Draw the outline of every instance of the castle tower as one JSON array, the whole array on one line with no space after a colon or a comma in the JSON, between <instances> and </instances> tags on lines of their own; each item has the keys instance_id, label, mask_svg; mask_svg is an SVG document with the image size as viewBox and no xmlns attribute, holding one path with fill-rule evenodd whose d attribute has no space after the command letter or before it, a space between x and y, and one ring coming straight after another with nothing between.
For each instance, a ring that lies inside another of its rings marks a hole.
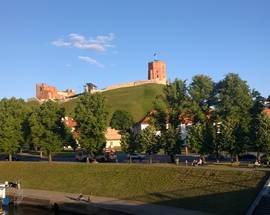
<instances>
[{"instance_id":1,"label":"castle tower","mask_svg":"<svg viewBox=\"0 0 270 215\"><path fill-rule=\"evenodd\" d=\"M166 81L166 64L163 62L159 60L155 60L153 61L148 63L148 80L159 80Z\"/></svg>"}]
</instances>

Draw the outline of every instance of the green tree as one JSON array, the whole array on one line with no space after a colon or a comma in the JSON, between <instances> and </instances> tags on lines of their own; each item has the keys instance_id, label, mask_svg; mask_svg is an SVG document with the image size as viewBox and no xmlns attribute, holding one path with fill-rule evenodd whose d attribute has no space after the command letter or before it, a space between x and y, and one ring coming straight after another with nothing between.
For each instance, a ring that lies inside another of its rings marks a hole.
<instances>
[{"instance_id":1,"label":"green tree","mask_svg":"<svg viewBox=\"0 0 270 215\"><path fill-rule=\"evenodd\" d=\"M169 115L168 111L169 109L166 101L164 96L162 95L160 95L156 97L154 101L154 110L153 114L152 123L156 129L162 132L164 132L167 128Z\"/></svg>"},{"instance_id":2,"label":"green tree","mask_svg":"<svg viewBox=\"0 0 270 215\"><path fill-rule=\"evenodd\" d=\"M133 118L130 113L126 112L128 111L116 110L118 111L115 111L111 119L110 126L115 129L122 131L128 131L132 126L134 122Z\"/></svg>"},{"instance_id":3,"label":"green tree","mask_svg":"<svg viewBox=\"0 0 270 215\"><path fill-rule=\"evenodd\" d=\"M191 111L190 110L190 99L188 95L188 89L186 85L186 81L184 81L176 79L173 83L169 84L164 88L165 98L168 108L168 120L172 127L176 129L181 123L180 119L182 118L180 117L188 117Z\"/></svg>"},{"instance_id":4,"label":"green tree","mask_svg":"<svg viewBox=\"0 0 270 215\"><path fill-rule=\"evenodd\" d=\"M266 100L258 91L254 90L253 89L252 94L253 104L251 110L251 119L252 117L250 124L250 137L249 150L256 150L256 145L255 143L257 138L258 126L260 122L260 115L264 108L265 108L264 103ZM258 157L259 159L259 155L258 153Z\"/></svg>"},{"instance_id":5,"label":"green tree","mask_svg":"<svg viewBox=\"0 0 270 215\"><path fill-rule=\"evenodd\" d=\"M152 126L148 126L148 127L141 131L138 136L138 140L141 145L142 145L143 149L150 157L149 163L152 163L152 158L153 154L156 154L159 150L160 149L159 146L157 139L156 132L155 128Z\"/></svg>"},{"instance_id":6,"label":"green tree","mask_svg":"<svg viewBox=\"0 0 270 215\"><path fill-rule=\"evenodd\" d=\"M237 135L235 134L237 129L237 123L238 123L237 119L231 118L226 119L228 120L223 120L221 126L221 131L220 140L224 146L224 150L228 152L231 156L231 157L236 156L236 161L238 161L238 157L237 157L243 149L243 147L241 144L237 144Z\"/></svg>"},{"instance_id":7,"label":"green tree","mask_svg":"<svg viewBox=\"0 0 270 215\"><path fill-rule=\"evenodd\" d=\"M174 155L176 154L180 154L181 152L181 142L182 144L178 130L173 128L172 126L162 133L161 134L161 138L159 139L160 143L160 144L163 148L165 153L170 156L172 162L174 162Z\"/></svg>"},{"instance_id":8,"label":"green tree","mask_svg":"<svg viewBox=\"0 0 270 215\"><path fill-rule=\"evenodd\" d=\"M189 93L191 97L192 101L192 105L191 105L193 116L193 122L195 123L199 122L204 123L207 119L207 115L209 111L211 105L212 105L214 93L214 83L210 77L203 75L197 75L192 78L192 82L189 87Z\"/></svg>"},{"instance_id":9,"label":"green tree","mask_svg":"<svg viewBox=\"0 0 270 215\"><path fill-rule=\"evenodd\" d=\"M139 134L140 133L136 134L132 132L124 132L121 136L121 147L122 151L129 153L138 152L142 152L143 150L143 146L139 139Z\"/></svg>"},{"instance_id":10,"label":"green tree","mask_svg":"<svg viewBox=\"0 0 270 215\"><path fill-rule=\"evenodd\" d=\"M86 93L81 96L75 108L75 119L78 124L77 127L77 131L79 134L79 143L82 148L88 153L88 157L87 162L89 162L89 156L95 157L99 152L101 152L105 145L105 135L107 120L107 114L105 111L104 98L101 93L90 94Z\"/></svg>"},{"instance_id":11,"label":"green tree","mask_svg":"<svg viewBox=\"0 0 270 215\"><path fill-rule=\"evenodd\" d=\"M208 122L203 122L205 123L198 123L189 127L188 132L188 137L187 139L189 148L196 153L201 155L203 158L208 154L214 152L215 148L215 141L216 135L213 124Z\"/></svg>"},{"instance_id":12,"label":"green tree","mask_svg":"<svg viewBox=\"0 0 270 215\"><path fill-rule=\"evenodd\" d=\"M121 146L121 150L126 153L130 153L131 152L130 149L130 138L131 140L130 135L130 133L128 132L123 132L121 135L121 143L120 141Z\"/></svg>"},{"instance_id":13,"label":"green tree","mask_svg":"<svg viewBox=\"0 0 270 215\"><path fill-rule=\"evenodd\" d=\"M40 104L39 102L34 100L35 101L30 101L26 102L26 110L27 114L23 123L23 133L24 145L30 149L34 149L36 148L31 141L31 131L29 122L29 118L33 112L39 108Z\"/></svg>"},{"instance_id":14,"label":"green tree","mask_svg":"<svg viewBox=\"0 0 270 215\"><path fill-rule=\"evenodd\" d=\"M263 152L269 154L270 152L270 118L263 112L258 115L258 123L255 129L256 133L256 142L255 140L256 149L258 153L258 158L260 157L260 153Z\"/></svg>"},{"instance_id":15,"label":"green tree","mask_svg":"<svg viewBox=\"0 0 270 215\"><path fill-rule=\"evenodd\" d=\"M216 110L218 115L222 122L224 121L227 126L232 129L232 133L233 137L230 137L235 140L227 144L230 154L234 155L238 162L238 155L246 149L249 142L249 136L251 117L250 113L252 106L252 95L248 85L245 80L244 82L237 74L230 73L221 81L217 84L216 88L218 102L216 106ZM221 136L226 134L221 131Z\"/></svg>"},{"instance_id":16,"label":"green tree","mask_svg":"<svg viewBox=\"0 0 270 215\"><path fill-rule=\"evenodd\" d=\"M39 151L44 151L48 156L49 161L52 161L52 153L56 152L62 149L63 145L66 135L66 131L65 126L62 120L65 115L63 109L59 107L58 103L51 101L49 101L42 104L39 108L35 109L29 118L30 134L31 142L41 150Z\"/></svg>"},{"instance_id":17,"label":"green tree","mask_svg":"<svg viewBox=\"0 0 270 215\"><path fill-rule=\"evenodd\" d=\"M24 141L23 124L25 120L27 113L27 112L24 100L20 99L10 98L12 99L5 99L5 98L0 101L0 148L5 152L9 154L9 161L13 160L12 159L12 155L18 151L22 146L24 143Z\"/></svg>"}]
</instances>

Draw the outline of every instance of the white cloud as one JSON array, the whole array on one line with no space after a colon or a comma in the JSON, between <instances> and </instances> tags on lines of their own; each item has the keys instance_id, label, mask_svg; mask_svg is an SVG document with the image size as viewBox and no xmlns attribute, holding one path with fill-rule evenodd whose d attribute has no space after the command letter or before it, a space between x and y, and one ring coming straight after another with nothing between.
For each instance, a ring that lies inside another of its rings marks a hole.
<instances>
[{"instance_id":1,"label":"white cloud","mask_svg":"<svg viewBox=\"0 0 270 215\"><path fill-rule=\"evenodd\" d=\"M114 39L115 38L113 33L111 33L107 35L99 35L94 38L90 37L88 40L85 36L75 33L72 33L68 35L68 37L67 41L60 39L57 40L52 42L52 44L58 47L72 47L80 49L84 49L93 50L101 52L105 52L108 48L112 48L115 47L112 43Z\"/></svg>"},{"instance_id":2,"label":"white cloud","mask_svg":"<svg viewBox=\"0 0 270 215\"><path fill-rule=\"evenodd\" d=\"M86 56L78 56L78 59L88 63L92 65L95 65L100 68L104 68L105 66L104 65L100 63L96 60L90 57Z\"/></svg>"},{"instance_id":3,"label":"white cloud","mask_svg":"<svg viewBox=\"0 0 270 215\"><path fill-rule=\"evenodd\" d=\"M71 46L71 43L63 41L62 39L59 39L54 41L53 40L52 44L58 47L67 47Z\"/></svg>"}]
</instances>

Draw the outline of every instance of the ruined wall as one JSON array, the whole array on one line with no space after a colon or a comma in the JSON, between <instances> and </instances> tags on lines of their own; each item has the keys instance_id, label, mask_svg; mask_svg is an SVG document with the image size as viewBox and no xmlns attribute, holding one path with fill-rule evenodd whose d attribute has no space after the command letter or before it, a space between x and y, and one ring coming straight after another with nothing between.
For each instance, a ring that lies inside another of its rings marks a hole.
<instances>
[{"instance_id":1,"label":"ruined wall","mask_svg":"<svg viewBox=\"0 0 270 215\"><path fill-rule=\"evenodd\" d=\"M67 89L66 91L58 91L56 87L52 86L48 86L47 84L43 83L36 85L36 98L41 101L54 100L58 99L59 100L63 100L71 96L75 95L75 91L71 89Z\"/></svg>"},{"instance_id":2,"label":"ruined wall","mask_svg":"<svg viewBox=\"0 0 270 215\"><path fill-rule=\"evenodd\" d=\"M39 100L44 100L55 99L57 96L57 89L54 87L46 85L48 84L42 83L41 84L37 84L36 87L36 98Z\"/></svg>"}]
</instances>

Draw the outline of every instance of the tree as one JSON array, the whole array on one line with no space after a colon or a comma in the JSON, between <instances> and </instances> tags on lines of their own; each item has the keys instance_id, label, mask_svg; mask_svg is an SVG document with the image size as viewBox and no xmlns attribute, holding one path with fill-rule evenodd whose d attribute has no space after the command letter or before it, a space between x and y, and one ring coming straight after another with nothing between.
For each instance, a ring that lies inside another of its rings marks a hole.
<instances>
[{"instance_id":1,"label":"tree","mask_svg":"<svg viewBox=\"0 0 270 215\"><path fill-rule=\"evenodd\" d=\"M77 131L79 135L79 144L88 154L87 162L89 162L89 156L94 157L100 152L101 152L105 145L105 135L107 120L107 113L105 112L104 97L99 93L92 94L84 93L81 97L75 108L75 119L78 124L77 127Z\"/></svg>"},{"instance_id":2,"label":"tree","mask_svg":"<svg viewBox=\"0 0 270 215\"><path fill-rule=\"evenodd\" d=\"M213 152L215 149L215 141L216 135L213 124L208 122L203 122L205 123L198 123L193 125L189 127L188 132L188 137L187 139L189 148L193 151L201 155L204 159L204 156L208 154Z\"/></svg>"},{"instance_id":3,"label":"tree","mask_svg":"<svg viewBox=\"0 0 270 215\"><path fill-rule=\"evenodd\" d=\"M226 151L232 156L230 157L236 156L236 161L238 161L238 156L243 149L243 147L241 144L237 144L237 137L235 133L236 133L237 127L237 119L229 118L226 119L228 120L223 120L221 126L221 131L220 140L224 146L225 151Z\"/></svg>"},{"instance_id":4,"label":"tree","mask_svg":"<svg viewBox=\"0 0 270 215\"><path fill-rule=\"evenodd\" d=\"M164 96L162 95L160 95L155 98L153 106L154 106L154 111L152 115L153 115L152 119L152 123L156 129L162 132L163 132L167 129L169 114L168 112L169 108L168 109L167 103Z\"/></svg>"},{"instance_id":5,"label":"tree","mask_svg":"<svg viewBox=\"0 0 270 215\"><path fill-rule=\"evenodd\" d=\"M221 81L216 85L216 89L218 102L216 106L216 111L218 115L222 122L224 121L224 128L230 128L233 137L229 137L234 140L227 144L227 148L231 154L235 156L238 162L238 155L246 149L249 142L249 133L251 117L250 113L252 106L252 96L249 87L246 82L242 80L237 74L230 73ZM221 131L221 132L221 136L227 135Z\"/></svg>"},{"instance_id":6,"label":"tree","mask_svg":"<svg viewBox=\"0 0 270 215\"><path fill-rule=\"evenodd\" d=\"M115 111L111 119L110 126L115 129L122 131L126 131L131 128L134 122L133 117L126 111L118 110L116 111Z\"/></svg>"},{"instance_id":7,"label":"tree","mask_svg":"<svg viewBox=\"0 0 270 215\"><path fill-rule=\"evenodd\" d=\"M29 118L30 133L31 141L33 145L37 146L40 150L45 152L48 156L49 161L52 162L52 153L56 152L62 149L63 145L66 135L66 131L65 126L62 120L65 115L63 109L59 107L58 103L51 101L49 101L42 104L39 108L35 109Z\"/></svg>"},{"instance_id":8,"label":"tree","mask_svg":"<svg viewBox=\"0 0 270 215\"><path fill-rule=\"evenodd\" d=\"M18 151L22 146L24 143L23 124L27 114L27 110L26 109L24 100L20 99L10 98L12 99L2 99L0 102L0 146L3 151L9 154L9 161L13 160L12 159L12 155Z\"/></svg>"},{"instance_id":9,"label":"tree","mask_svg":"<svg viewBox=\"0 0 270 215\"><path fill-rule=\"evenodd\" d=\"M270 118L263 112L258 115L258 123L256 129L256 142L255 140L256 149L258 153L258 159L260 156L260 152L264 152L268 154L270 153Z\"/></svg>"},{"instance_id":10,"label":"tree","mask_svg":"<svg viewBox=\"0 0 270 215\"><path fill-rule=\"evenodd\" d=\"M165 98L168 108L168 113L169 123L170 123L172 127L176 129L180 124L180 118L183 117L187 117L190 112L190 100L188 96L188 89L186 85L186 81L184 81L176 79L173 83L169 84L168 83L164 89L165 97Z\"/></svg>"},{"instance_id":11,"label":"tree","mask_svg":"<svg viewBox=\"0 0 270 215\"><path fill-rule=\"evenodd\" d=\"M192 105L193 121L195 123L199 122L204 123L207 119L207 115L211 105L212 105L213 96L214 88L214 83L210 77L203 75L197 75L192 78L192 82L189 87L189 93L191 97L192 101Z\"/></svg>"},{"instance_id":12,"label":"tree","mask_svg":"<svg viewBox=\"0 0 270 215\"><path fill-rule=\"evenodd\" d=\"M156 131L154 127L152 126L148 126L148 127L141 131L138 136L138 142L142 145L143 149L150 157L149 163L152 163L152 155L158 152L159 150L159 146L156 135Z\"/></svg>"},{"instance_id":13,"label":"tree","mask_svg":"<svg viewBox=\"0 0 270 215\"><path fill-rule=\"evenodd\" d=\"M256 148L257 148L255 143L257 139L258 126L260 122L259 120L261 119L260 115L265 107L264 104L264 103L266 100L258 91L254 90L252 92L252 96L253 104L251 109L251 113L250 132L250 138L249 149L252 150L256 150ZM258 156L259 158L259 155Z\"/></svg>"},{"instance_id":14,"label":"tree","mask_svg":"<svg viewBox=\"0 0 270 215\"><path fill-rule=\"evenodd\" d=\"M173 128L174 127L169 127L165 132L161 133L161 138L159 138L160 142L160 144L164 149L165 153L170 156L172 162L174 162L174 156L175 154L179 154L181 151L181 142L182 144L178 130Z\"/></svg>"},{"instance_id":15,"label":"tree","mask_svg":"<svg viewBox=\"0 0 270 215\"><path fill-rule=\"evenodd\" d=\"M25 147L26 145L29 149L33 149L36 148L31 141L31 131L29 122L29 118L33 112L37 110L40 106L40 103L38 101L34 100L35 101L30 101L26 102L26 106L27 114L23 123L23 136Z\"/></svg>"}]
</instances>

